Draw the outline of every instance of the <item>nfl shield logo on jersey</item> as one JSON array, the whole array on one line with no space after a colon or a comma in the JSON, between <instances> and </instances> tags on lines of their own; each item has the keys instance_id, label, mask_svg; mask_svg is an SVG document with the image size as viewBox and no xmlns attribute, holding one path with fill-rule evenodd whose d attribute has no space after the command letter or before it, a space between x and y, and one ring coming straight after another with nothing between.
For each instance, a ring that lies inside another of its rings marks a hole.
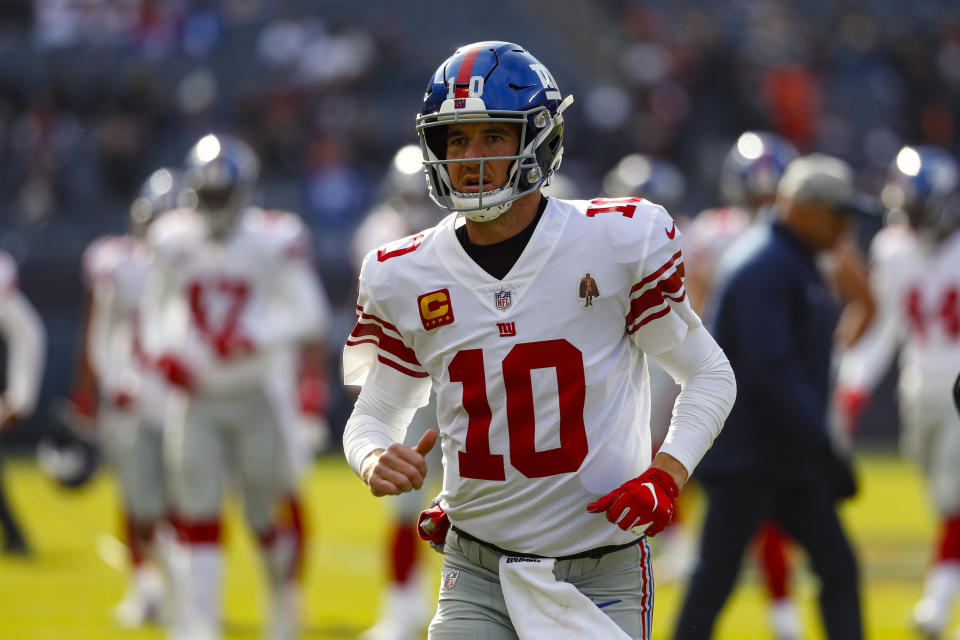
<instances>
[{"instance_id":1,"label":"nfl shield logo on jersey","mask_svg":"<svg viewBox=\"0 0 960 640\"><path fill-rule=\"evenodd\" d=\"M502 289L499 291L495 292L495 304L497 309L501 311L505 311L511 307L511 292Z\"/></svg>"},{"instance_id":2,"label":"nfl shield logo on jersey","mask_svg":"<svg viewBox=\"0 0 960 640\"><path fill-rule=\"evenodd\" d=\"M442 570L442 590L448 591L453 589L459 576L459 570Z\"/></svg>"}]
</instances>

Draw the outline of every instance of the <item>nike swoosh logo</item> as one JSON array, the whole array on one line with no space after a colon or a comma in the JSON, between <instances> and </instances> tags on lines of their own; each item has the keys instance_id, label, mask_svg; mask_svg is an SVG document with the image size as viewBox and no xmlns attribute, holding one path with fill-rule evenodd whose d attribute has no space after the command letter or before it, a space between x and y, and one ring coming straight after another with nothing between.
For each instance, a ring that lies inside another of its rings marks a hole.
<instances>
[{"instance_id":1,"label":"nike swoosh logo","mask_svg":"<svg viewBox=\"0 0 960 640\"><path fill-rule=\"evenodd\" d=\"M618 600L614 600L602 603L597 603L596 605L597 607L602 609L603 608L623 601L619 598Z\"/></svg>"},{"instance_id":2,"label":"nike swoosh logo","mask_svg":"<svg viewBox=\"0 0 960 640\"><path fill-rule=\"evenodd\" d=\"M650 490L653 498L653 505L651 510L656 510L658 503L657 495L654 487L652 483L647 482L642 484L642 486Z\"/></svg>"},{"instance_id":3,"label":"nike swoosh logo","mask_svg":"<svg viewBox=\"0 0 960 640\"><path fill-rule=\"evenodd\" d=\"M668 230L665 229L666 234L669 239L674 239L674 238L676 234L676 225L674 220L672 227Z\"/></svg>"},{"instance_id":4,"label":"nike swoosh logo","mask_svg":"<svg viewBox=\"0 0 960 640\"><path fill-rule=\"evenodd\" d=\"M532 84L521 86L511 83L509 83L508 86L513 89L516 90L524 90L532 87L536 84Z\"/></svg>"}]
</instances>

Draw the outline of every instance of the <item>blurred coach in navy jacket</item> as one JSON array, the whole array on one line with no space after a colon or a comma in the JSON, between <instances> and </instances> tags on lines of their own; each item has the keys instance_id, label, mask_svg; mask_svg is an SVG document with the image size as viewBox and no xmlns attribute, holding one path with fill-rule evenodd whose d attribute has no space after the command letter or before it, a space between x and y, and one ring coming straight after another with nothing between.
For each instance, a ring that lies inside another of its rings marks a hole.
<instances>
[{"instance_id":1,"label":"blurred coach in navy jacket","mask_svg":"<svg viewBox=\"0 0 960 640\"><path fill-rule=\"evenodd\" d=\"M821 277L815 261L818 253L833 248L849 230L855 198L850 167L836 158L817 154L799 158L789 165L778 187L775 220L755 226L727 253L721 265L711 331L729 359L737 379L739 394L724 428L696 471L708 501L697 561L675 631L675 640L710 639L714 623L736 580L744 551L760 524L774 520L805 549L820 582L819 604L828 637L834 640L857 640L863 637L856 560L836 512L835 459L827 426L828 404L831 392L831 356L840 308Z\"/></svg>"}]
</instances>

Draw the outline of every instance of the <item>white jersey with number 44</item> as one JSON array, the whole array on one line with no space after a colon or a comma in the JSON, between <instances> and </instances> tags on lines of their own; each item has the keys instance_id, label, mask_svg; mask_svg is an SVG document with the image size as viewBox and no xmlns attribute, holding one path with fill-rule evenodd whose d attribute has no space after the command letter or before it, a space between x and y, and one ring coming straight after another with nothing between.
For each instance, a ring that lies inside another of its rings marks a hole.
<instances>
[{"instance_id":1,"label":"white jersey with number 44","mask_svg":"<svg viewBox=\"0 0 960 640\"><path fill-rule=\"evenodd\" d=\"M908 227L897 225L880 230L871 244L871 285L878 299L877 316L867 333L845 354L840 373L842 383L851 388L872 389L886 371L893 356L901 345L899 382L901 393L916 402L934 399L939 403L951 397L951 387L960 369L960 230L955 231L935 247L924 245Z\"/></svg>"},{"instance_id":2,"label":"white jersey with number 44","mask_svg":"<svg viewBox=\"0 0 960 640\"><path fill-rule=\"evenodd\" d=\"M567 201L551 198L523 254L502 281L493 278L466 255L454 232L463 219L452 213L435 227L371 252L364 261L359 284L358 320L344 350L344 382L363 385L372 369L423 381L417 388L425 402L431 381L436 389L444 464L442 504L454 525L474 536L513 551L562 556L602 546L626 543L637 537L586 511L587 504L641 473L651 462L648 379L644 353L654 355L678 346L690 328L701 324L685 299L680 238L674 221L663 208L638 198Z\"/></svg>"}]
</instances>

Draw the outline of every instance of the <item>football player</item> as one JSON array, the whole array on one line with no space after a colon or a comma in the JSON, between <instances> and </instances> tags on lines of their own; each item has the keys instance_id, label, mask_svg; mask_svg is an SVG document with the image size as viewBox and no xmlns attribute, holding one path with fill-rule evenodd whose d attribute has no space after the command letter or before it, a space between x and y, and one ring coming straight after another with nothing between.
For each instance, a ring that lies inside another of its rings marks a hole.
<instances>
[{"instance_id":1,"label":"football player","mask_svg":"<svg viewBox=\"0 0 960 640\"><path fill-rule=\"evenodd\" d=\"M678 491L719 431L736 393L730 365L685 299L680 235L668 212L638 198L575 200L544 198L540 191L559 166L563 151L563 111L569 106L548 69L521 46L504 42L479 42L459 48L430 78L416 127L433 200L449 214L436 226L368 253L359 277L358 321L346 344L343 359L345 384L363 386L344 432L345 456L375 496L394 495L422 487L428 470L424 457L438 442L432 428L413 446L402 444L407 423L435 388L443 464L443 487L437 504L421 516L421 535L445 550L440 599L429 633L431 638L598 637L650 638L653 594L647 537L668 525ZM669 434L652 463L646 358L655 358L683 384ZM588 271L599 292L588 307L577 294Z\"/></svg>"},{"instance_id":2,"label":"football player","mask_svg":"<svg viewBox=\"0 0 960 640\"><path fill-rule=\"evenodd\" d=\"M301 518L293 502L296 469L283 431L293 396L295 360L306 342L322 342L328 310L309 256L308 233L297 215L260 209L251 204L259 173L259 161L246 143L229 135L207 134L194 145L186 159L183 207L163 214L151 227L148 236L155 258L147 286L142 317L146 353L174 390L168 402L165 445L177 534L173 564L173 638L214 638L220 635L221 517L224 484L235 479L242 493L245 518L260 544L269 586L269 631L272 638L289 638L297 634L299 602L299 563L302 553Z\"/></svg>"},{"instance_id":3,"label":"football player","mask_svg":"<svg viewBox=\"0 0 960 640\"><path fill-rule=\"evenodd\" d=\"M898 152L891 166L880 198L887 210L886 226L872 240L870 277L878 303L877 319L864 337L841 360L839 402L853 424L899 348L898 398L902 428L900 442L904 453L916 461L925 473L931 498L941 521L923 596L912 612L914 625L925 637L936 638L950 619L951 607L960 589L960 419L951 404L951 385L960 355L960 166L948 152L932 147L907 145Z\"/></svg>"},{"instance_id":4,"label":"football player","mask_svg":"<svg viewBox=\"0 0 960 640\"><path fill-rule=\"evenodd\" d=\"M46 332L39 315L18 287L16 263L8 253L0 250L0 329L7 346L6 388L0 395L0 432L13 428L20 421L30 416L34 409L39 392L45 362ZM3 533L3 552L16 555L26 555L30 553L28 542L7 501L0 475L0 527Z\"/></svg>"},{"instance_id":5,"label":"football player","mask_svg":"<svg viewBox=\"0 0 960 640\"><path fill-rule=\"evenodd\" d=\"M392 497L386 501L392 520L390 533L387 538L388 584L382 596L379 615L374 625L361 634L362 640L413 640L420 637L435 608L431 595L423 582L426 578L422 571L421 543L417 540L416 529L419 515L439 489L439 473L429 483L437 486L429 493L423 488ZM352 254L358 273L364 257L370 250L435 225L443 213L427 198L420 148L415 145L405 145L396 152L381 183L382 200L370 212L358 227L352 243ZM428 429L437 427L435 394L431 393L429 404L417 410L407 430L405 443L415 445ZM435 447L427 456L428 466L439 469L441 464L440 448Z\"/></svg>"},{"instance_id":6,"label":"football player","mask_svg":"<svg viewBox=\"0 0 960 640\"><path fill-rule=\"evenodd\" d=\"M127 594L115 610L116 620L124 627L135 627L159 620L165 601L162 540L168 508L165 486L162 439L165 386L146 361L138 334L138 315L151 258L146 241L147 228L159 214L175 207L182 184L179 170L161 167L151 174L129 209L129 233L122 236L103 236L94 240L84 252L82 263L87 295L87 314L79 352L79 368L73 394L73 409L96 425L100 441L118 481L124 518L124 538L128 549L131 572Z\"/></svg>"}]
</instances>

